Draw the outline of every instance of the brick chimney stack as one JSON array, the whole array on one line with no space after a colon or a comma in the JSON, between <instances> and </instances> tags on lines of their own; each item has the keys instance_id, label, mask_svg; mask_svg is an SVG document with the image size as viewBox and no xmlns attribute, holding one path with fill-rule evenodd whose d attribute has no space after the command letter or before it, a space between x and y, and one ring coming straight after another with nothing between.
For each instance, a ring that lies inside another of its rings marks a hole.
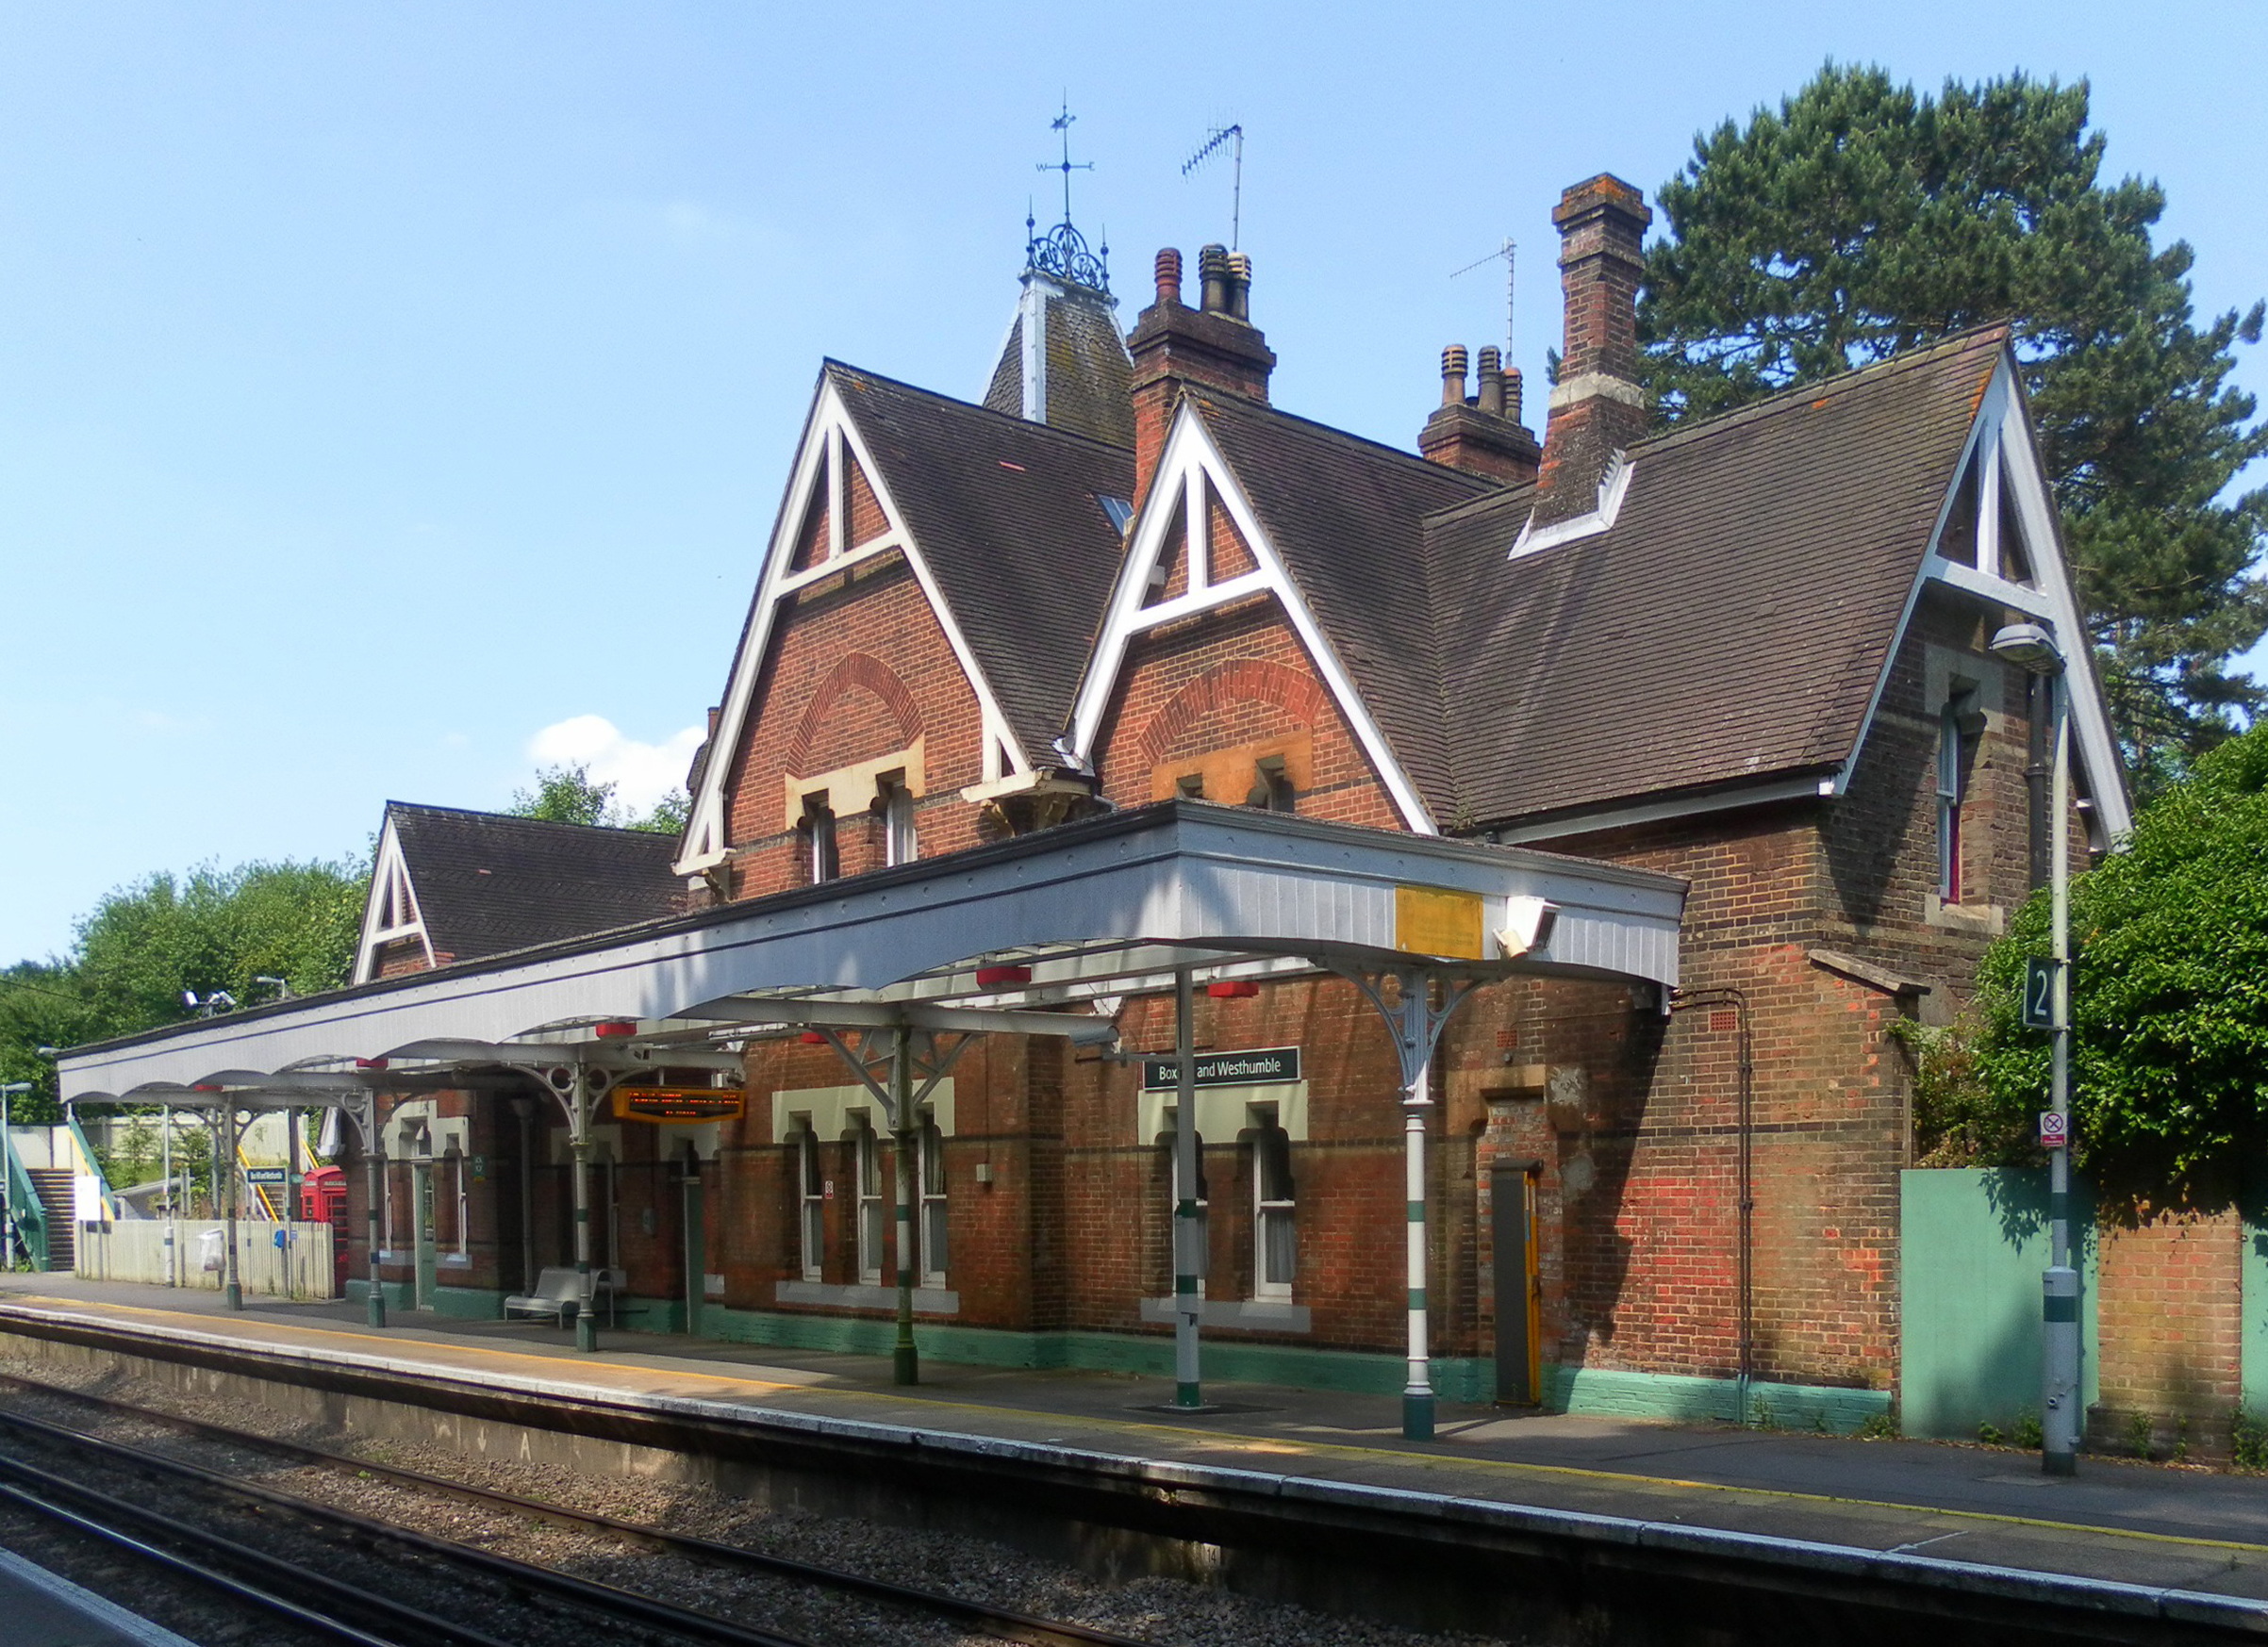
<instances>
[{"instance_id":1,"label":"brick chimney stack","mask_svg":"<svg viewBox=\"0 0 2268 1647\"><path fill-rule=\"evenodd\" d=\"M1559 383L1551 392L1533 523L1541 527L1580 517L1597 509L1598 486L1614 454L1633 445L1647 430L1647 399L1637 380L1636 297L1643 272L1642 241L1652 216L1640 190L1612 175L1602 174L1566 189L1552 217L1561 233L1564 336Z\"/></svg>"},{"instance_id":2,"label":"brick chimney stack","mask_svg":"<svg viewBox=\"0 0 2268 1647\"><path fill-rule=\"evenodd\" d=\"M1249 318L1251 268L1250 256L1210 244L1200 252L1200 308L1191 309L1182 302L1183 257L1177 249L1165 248L1156 255L1156 301L1140 314L1127 343L1133 362L1132 386L1135 439L1137 509L1150 489L1182 386L1266 401L1275 356Z\"/></svg>"},{"instance_id":3,"label":"brick chimney stack","mask_svg":"<svg viewBox=\"0 0 2268 1647\"><path fill-rule=\"evenodd\" d=\"M1419 432L1419 451L1428 460L1513 485L1525 485L1537 475L1539 453L1533 434L1518 424L1520 390L1517 370L1508 375L1502 371L1500 352L1492 345L1480 349L1478 396L1468 401L1465 392L1468 354L1464 345L1451 344L1443 351L1443 402Z\"/></svg>"}]
</instances>

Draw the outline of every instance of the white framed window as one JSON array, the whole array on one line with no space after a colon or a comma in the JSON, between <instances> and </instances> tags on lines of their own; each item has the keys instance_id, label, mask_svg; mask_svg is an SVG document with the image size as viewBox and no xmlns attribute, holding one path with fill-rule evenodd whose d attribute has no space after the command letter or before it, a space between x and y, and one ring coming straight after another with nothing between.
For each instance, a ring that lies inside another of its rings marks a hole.
<instances>
[{"instance_id":1,"label":"white framed window","mask_svg":"<svg viewBox=\"0 0 2268 1647\"><path fill-rule=\"evenodd\" d=\"M470 1198L469 1189L470 1176L468 1161L463 1154L452 1150L447 1159L454 1169L455 1250L459 1257L469 1256Z\"/></svg>"},{"instance_id":2,"label":"white framed window","mask_svg":"<svg viewBox=\"0 0 2268 1647\"><path fill-rule=\"evenodd\" d=\"M915 798L906 786L901 774L890 774L880 780L880 806L884 826L886 865L893 866L915 862L919 854L915 814Z\"/></svg>"},{"instance_id":3,"label":"white framed window","mask_svg":"<svg viewBox=\"0 0 2268 1647\"><path fill-rule=\"evenodd\" d=\"M824 1185L818 1140L807 1116L795 1135L794 1165L798 1206L799 1262L803 1277L809 1282L823 1279L824 1219Z\"/></svg>"},{"instance_id":4,"label":"white framed window","mask_svg":"<svg viewBox=\"0 0 2268 1647\"><path fill-rule=\"evenodd\" d=\"M1957 690L1949 697L1941 713L1937 761L1938 855L1938 895L1942 903L1958 904L1964 900L1962 815L1975 716L1973 690Z\"/></svg>"},{"instance_id":5,"label":"white framed window","mask_svg":"<svg viewBox=\"0 0 2268 1647\"><path fill-rule=\"evenodd\" d=\"M819 884L840 878L840 863L836 833L836 820L824 790L806 797L803 803L803 828L806 837L806 865L811 883Z\"/></svg>"},{"instance_id":6,"label":"white framed window","mask_svg":"<svg viewBox=\"0 0 2268 1647\"><path fill-rule=\"evenodd\" d=\"M1290 1161L1290 1138L1278 1124L1274 1107L1255 1107L1252 1112L1256 1127L1252 1151L1252 1190L1254 1250L1253 1294L1256 1299L1290 1299L1297 1267L1296 1198Z\"/></svg>"},{"instance_id":7,"label":"white framed window","mask_svg":"<svg viewBox=\"0 0 2268 1647\"><path fill-rule=\"evenodd\" d=\"M919 1261L922 1285L941 1288L947 1285L946 1275L949 1260L949 1209L943 1137L933 1116L925 1113L918 1136L919 1207Z\"/></svg>"},{"instance_id":8,"label":"white framed window","mask_svg":"<svg viewBox=\"0 0 2268 1647\"><path fill-rule=\"evenodd\" d=\"M1197 1161L1196 1211L1198 1263L1198 1293L1204 1296L1210 1264L1209 1213L1209 1188L1205 1172L1203 1137L1200 1133L1194 1141ZM1168 1293L1178 1276L1178 1260L1172 1245L1172 1232L1181 1196L1178 1153L1172 1130L1168 1130L1163 1142L1168 1162L1167 1243L1168 1262L1167 1282Z\"/></svg>"},{"instance_id":9,"label":"white framed window","mask_svg":"<svg viewBox=\"0 0 2268 1647\"><path fill-rule=\"evenodd\" d=\"M880 1285L885 1272L890 1219L885 1193L881 1142L867 1117L860 1115L855 1131L856 1219L858 1262L862 1282Z\"/></svg>"}]
</instances>

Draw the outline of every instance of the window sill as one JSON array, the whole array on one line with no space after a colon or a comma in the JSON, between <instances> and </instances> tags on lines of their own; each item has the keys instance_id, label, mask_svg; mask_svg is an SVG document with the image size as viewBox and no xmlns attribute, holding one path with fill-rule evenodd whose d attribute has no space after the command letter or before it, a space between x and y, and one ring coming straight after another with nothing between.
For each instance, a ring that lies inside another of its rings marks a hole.
<instances>
[{"instance_id":1,"label":"window sill","mask_svg":"<svg viewBox=\"0 0 2268 1647\"><path fill-rule=\"evenodd\" d=\"M1205 1327L1300 1334L1312 1332L1310 1309L1282 1300L1204 1300L1200 1307L1200 1325ZM1169 1298L1144 1298L1139 1305L1140 1319L1147 1325L1170 1325L1175 1321L1174 1300Z\"/></svg>"},{"instance_id":2,"label":"window sill","mask_svg":"<svg viewBox=\"0 0 2268 1647\"><path fill-rule=\"evenodd\" d=\"M777 1303L867 1310L896 1310L897 1295L895 1288L870 1284L847 1285L804 1281L781 1280L775 1284L774 1296ZM913 1308L917 1314L957 1315L960 1309L957 1293L940 1288L918 1287L913 1290Z\"/></svg>"},{"instance_id":3,"label":"window sill","mask_svg":"<svg viewBox=\"0 0 2268 1647\"><path fill-rule=\"evenodd\" d=\"M2005 931L2007 914L2005 908L1995 904L1956 904L1934 899L1925 917L1926 924L1945 930L1996 937Z\"/></svg>"}]
</instances>

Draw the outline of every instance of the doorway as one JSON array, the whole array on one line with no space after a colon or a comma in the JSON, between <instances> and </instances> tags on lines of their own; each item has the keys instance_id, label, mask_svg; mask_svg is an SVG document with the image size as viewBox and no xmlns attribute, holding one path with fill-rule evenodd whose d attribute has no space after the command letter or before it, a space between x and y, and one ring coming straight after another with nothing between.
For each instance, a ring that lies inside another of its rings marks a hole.
<instances>
[{"instance_id":1,"label":"doorway","mask_svg":"<svg viewBox=\"0 0 2268 1647\"><path fill-rule=\"evenodd\" d=\"M1537 1406L1542 1401L1539 1246L1536 1195L1542 1162L1498 1161L1491 1166L1491 1223L1493 1242L1496 1339L1496 1402L1506 1405Z\"/></svg>"}]
</instances>

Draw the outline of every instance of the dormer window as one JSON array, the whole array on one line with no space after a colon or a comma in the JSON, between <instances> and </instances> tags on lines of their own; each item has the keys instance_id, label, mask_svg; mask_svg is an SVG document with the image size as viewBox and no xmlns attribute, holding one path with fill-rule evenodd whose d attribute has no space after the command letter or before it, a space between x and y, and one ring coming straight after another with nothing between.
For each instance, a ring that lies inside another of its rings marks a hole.
<instances>
[{"instance_id":1,"label":"dormer window","mask_svg":"<svg viewBox=\"0 0 2268 1647\"><path fill-rule=\"evenodd\" d=\"M1254 764L1254 780L1244 802L1249 808L1289 814L1295 810L1295 790L1287 770L1285 757L1280 753L1260 757Z\"/></svg>"},{"instance_id":2,"label":"dormer window","mask_svg":"<svg viewBox=\"0 0 2268 1647\"><path fill-rule=\"evenodd\" d=\"M840 864L836 827L836 815L829 805L827 792L819 791L805 797L801 826L806 836L806 861L810 882L819 885L840 877Z\"/></svg>"},{"instance_id":3,"label":"dormer window","mask_svg":"<svg viewBox=\"0 0 2268 1647\"><path fill-rule=\"evenodd\" d=\"M915 862L919 855L914 796L905 784L903 773L889 773L878 780L876 807L882 817L886 865L893 866Z\"/></svg>"}]
</instances>

